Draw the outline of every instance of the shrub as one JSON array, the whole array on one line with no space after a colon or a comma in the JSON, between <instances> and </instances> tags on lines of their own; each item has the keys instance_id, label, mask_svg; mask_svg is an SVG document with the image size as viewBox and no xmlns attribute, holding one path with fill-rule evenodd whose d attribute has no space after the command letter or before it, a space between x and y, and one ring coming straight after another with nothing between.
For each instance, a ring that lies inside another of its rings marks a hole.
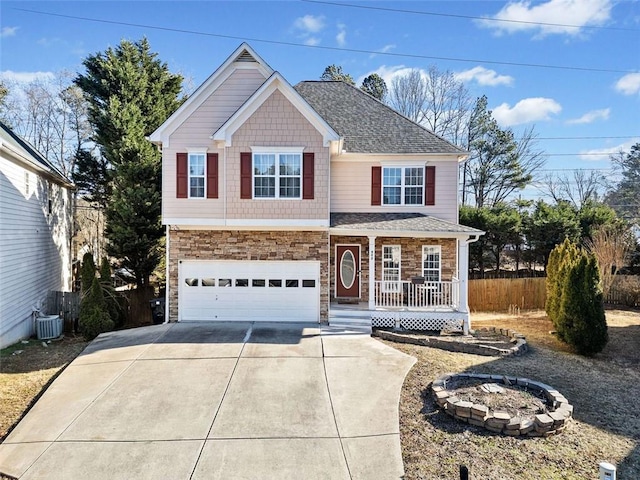
<instances>
[{"instance_id":1,"label":"shrub","mask_svg":"<svg viewBox=\"0 0 640 480\"><path fill-rule=\"evenodd\" d=\"M608 342L608 337L603 298L596 258L585 252L580 252L579 257L576 262L570 264L560 303L558 322L558 333L561 338L576 349L579 354L590 356L600 352Z\"/></svg>"},{"instance_id":2,"label":"shrub","mask_svg":"<svg viewBox=\"0 0 640 480\"><path fill-rule=\"evenodd\" d=\"M546 302L545 309L548 316L551 320L560 337L561 335L558 321L560 314L560 305L564 286L567 282L568 268L571 263L574 262L578 255L578 250L577 245L565 238L564 242L555 247L550 253L548 264L546 268L547 273L546 286Z\"/></svg>"},{"instance_id":3,"label":"shrub","mask_svg":"<svg viewBox=\"0 0 640 480\"><path fill-rule=\"evenodd\" d=\"M81 291L83 295L87 293L91 288L93 283L94 277L95 279L96 268L92 253L86 252L83 257L80 275L81 283Z\"/></svg>"},{"instance_id":4,"label":"shrub","mask_svg":"<svg viewBox=\"0 0 640 480\"><path fill-rule=\"evenodd\" d=\"M107 258L103 257L100 267L100 283L105 303L106 310L116 326L122 326L124 322L124 316L120 296L113 286L111 279L111 268Z\"/></svg>"},{"instance_id":5,"label":"shrub","mask_svg":"<svg viewBox=\"0 0 640 480\"><path fill-rule=\"evenodd\" d=\"M80 309L79 327L84 336L87 340L91 340L101 333L114 329L114 323L107 310L102 288L97 278L94 276L90 290L86 292L81 302Z\"/></svg>"}]
</instances>

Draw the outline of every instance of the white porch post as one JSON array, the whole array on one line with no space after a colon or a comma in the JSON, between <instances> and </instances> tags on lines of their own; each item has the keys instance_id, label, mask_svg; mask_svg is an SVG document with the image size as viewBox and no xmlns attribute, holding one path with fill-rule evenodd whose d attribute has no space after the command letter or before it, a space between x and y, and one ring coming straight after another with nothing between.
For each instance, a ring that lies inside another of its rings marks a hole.
<instances>
[{"instance_id":1,"label":"white porch post","mask_svg":"<svg viewBox=\"0 0 640 480\"><path fill-rule=\"evenodd\" d=\"M375 242L376 236L369 236L369 247L368 251L369 265L369 293L368 306L369 310L375 310Z\"/></svg>"},{"instance_id":2,"label":"white porch post","mask_svg":"<svg viewBox=\"0 0 640 480\"><path fill-rule=\"evenodd\" d=\"M468 302L468 263L469 245L467 239L458 239L458 268L459 290L459 303L458 308L460 312L466 314L463 325L463 332L466 336L469 333L470 325Z\"/></svg>"}]
</instances>

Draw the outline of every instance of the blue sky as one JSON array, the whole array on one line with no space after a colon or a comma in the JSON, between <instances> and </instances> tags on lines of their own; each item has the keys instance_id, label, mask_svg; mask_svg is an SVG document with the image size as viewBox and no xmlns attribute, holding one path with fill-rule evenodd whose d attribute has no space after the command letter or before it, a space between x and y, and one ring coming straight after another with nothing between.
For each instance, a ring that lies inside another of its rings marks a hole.
<instances>
[{"instance_id":1,"label":"blue sky","mask_svg":"<svg viewBox=\"0 0 640 480\"><path fill-rule=\"evenodd\" d=\"M212 73L242 41L248 41L266 61L292 84L302 80L317 79L328 64L339 64L358 81L375 71L388 80L408 68L426 69L431 65L454 72L467 86L474 97L485 94L498 122L518 132L533 125L540 138L536 146L549 154L545 169L602 169L602 175L610 175L608 154L640 141L640 1L550 0L523 2L456 1L442 2L313 2L309 1L263 2L113 2L3 1L0 5L0 77L11 80L24 80L62 70L81 71L83 57L118 44L121 39L137 40L146 35L153 49L172 71L181 73L196 87Z\"/></svg>"}]
</instances>

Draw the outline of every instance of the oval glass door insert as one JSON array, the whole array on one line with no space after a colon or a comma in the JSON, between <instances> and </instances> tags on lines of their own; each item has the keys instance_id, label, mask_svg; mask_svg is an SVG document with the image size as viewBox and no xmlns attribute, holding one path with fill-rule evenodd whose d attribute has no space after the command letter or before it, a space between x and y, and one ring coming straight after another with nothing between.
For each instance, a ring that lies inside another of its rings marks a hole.
<instances>
[{"instance_id":1,"label":"oval glass door insert","mask_svg":"<svg viewBox=\"0 0 640 480\"><path fill-rule=\"evenodd\" d=\"M346 249L343 254L340 263L340 275L342 284L344 288L348 290L352 287L355 281L355 260L354 256L352 252Z\"/></svg>"}]
</instances>

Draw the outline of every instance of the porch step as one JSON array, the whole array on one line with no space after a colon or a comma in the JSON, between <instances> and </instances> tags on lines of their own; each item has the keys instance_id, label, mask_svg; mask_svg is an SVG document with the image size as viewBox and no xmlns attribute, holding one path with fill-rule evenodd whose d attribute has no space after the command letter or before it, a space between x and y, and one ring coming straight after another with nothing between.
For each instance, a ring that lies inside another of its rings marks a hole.
<instances>
[{"instance_id":1,"label":"porch step","mask_svg":"<svg viewBox=\"0 0 640 480\"><path fill-rule=\"evenodd\" d=\"M371 317L369 312L355 311L340 311L338 312L330 312L329 317L329 326L364 332L371 333Z\"/></svg>"}]
</instances>

